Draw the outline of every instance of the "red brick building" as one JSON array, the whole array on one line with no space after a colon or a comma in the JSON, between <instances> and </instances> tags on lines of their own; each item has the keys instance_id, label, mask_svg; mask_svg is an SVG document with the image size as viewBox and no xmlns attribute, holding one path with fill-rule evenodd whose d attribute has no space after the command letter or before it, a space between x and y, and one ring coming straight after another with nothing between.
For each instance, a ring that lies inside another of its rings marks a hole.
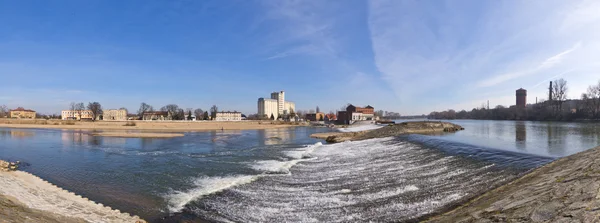
<instances>
[{"instance_id":1,"label":"red brick building","mask_svg":"<svg viewBox=\"0 0 600 223\"><path fill-rule=\"evenodd\" d=\"M341 123L346 124L350 124L352 120L353 121L358 120L362 120L361 118L357 118L357 114L361 117L366 116L370 117L374 116L374 109L372 106L368 105L365 107L358 107L351 104L346 108L346 111L339 111L337 117L338 122Z\"/></svg>"},{"instance_id":2,"label":"red brick building","mask_svg":"<svg viewBox=\"0 0 600 223\"><path fill-rule=\"evenodd\" d=\"M526 107L526 101L527 91L525 89L521 88L517 90L516 91L516 106L519 107L523 108Z\"/></svg>"}]
</instances>

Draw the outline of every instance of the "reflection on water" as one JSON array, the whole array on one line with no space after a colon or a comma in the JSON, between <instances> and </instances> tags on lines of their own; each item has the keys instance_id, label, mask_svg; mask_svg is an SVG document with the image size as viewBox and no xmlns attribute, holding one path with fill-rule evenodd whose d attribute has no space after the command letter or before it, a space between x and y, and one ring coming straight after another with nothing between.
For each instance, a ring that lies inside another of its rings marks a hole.
<instances>
[{"instance_id":1,"label":"reflection on water","mask_svg":"<svg viewBox=\"0 0 600 223\"><path fill-rule=\"evenodd\" d=\"M465 131L460 131L454 134L448 134L439 137L459 142L505 150L517 151L546 156L560 157L569 155L595 147L600 144L600 126L596 123L578 123L556 122L509 121L466 120L465 120L451 120L451 122L458 124L464 127Z\"/></svg>"},{"instance_id":2,"label":"reflection on water","mask_svg":"<svg viewBox=\"0 0 600 223\"><path fill-rule=\"evenodd\" d=\"M519 121L515 123L515 142L516 147L520 150L526 150L526 146L527 130L525 123L521 121Z\"/></svg>"},{"instance_id":3,"label":"reflection on water","mask_svg":"<svg viewBox=\"0 0 600 223\"><path fill-rule=\"evenodd\" d=\"M294 131L290 131L286 129L267 129L263 130L259 130L258 134L260 135L261 140L259 140L259 145L263 146L268 145L275 145L280 143L283 141L294 140L296 137L296 132Z\"/></svg>"},{"instance_id":4,"label":"reflection on water","mask_svg":"<svg viewBox=\"0 0 600 223\"><path fill-rule=\"evenodd\" d=\"M31 131L15 129L7 129L5 130L0 130L0 137L9 137L15 139L22 139L29 138L35 136L35 132Z\"/></svg>"}]
</instances>

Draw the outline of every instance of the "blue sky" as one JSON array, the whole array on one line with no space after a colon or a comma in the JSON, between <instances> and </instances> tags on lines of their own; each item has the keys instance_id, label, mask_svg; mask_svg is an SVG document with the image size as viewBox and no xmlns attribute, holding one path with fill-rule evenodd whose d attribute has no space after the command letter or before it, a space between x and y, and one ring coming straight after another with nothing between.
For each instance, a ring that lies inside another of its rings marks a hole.
<instances>
[{"instance_id":1,"label":"blue sky","mask_svg":"<svg viewBox=\"0 0 600 223\"><path fill-rule=\"evenodd\" d=\"M426 114L433 110L454 109L470 109L490 100L491 105L514 105L514 91L521 87L528 89L528 102L535 102L535 97L546 98L547 81L563 77L569 82L569 98L579 98L586 88L600 79L600 1L408 1L394 0L362 1L356 0L334 1L248 1L244 0L210 1L66 1L0 1L0 103L12 108L20 106L46 113L58 113L72 102L98 101L106 108L125 107L134 111L142 101L158 108L172 102L184 108L201 108L205 110L215 103L220 109L256 113L256 102L259 97L268 97L271 91L285 90L287 99L296 102L297 109L306 110L319 106L324 111L336 110L345 104L370 105L380 109L408 114Z\"/></svg>"}]
</instances>

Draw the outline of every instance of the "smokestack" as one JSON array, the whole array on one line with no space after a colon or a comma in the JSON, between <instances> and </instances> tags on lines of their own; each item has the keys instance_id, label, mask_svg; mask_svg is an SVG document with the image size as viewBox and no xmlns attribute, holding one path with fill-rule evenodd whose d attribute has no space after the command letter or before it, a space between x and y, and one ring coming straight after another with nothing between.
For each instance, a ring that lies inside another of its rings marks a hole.
<instances>
[{"instance_id":1,"label":"smokestack","mask_svg":"<svg viewBox=\"0 0 600 223\"><path fill-rule=\"evenodd\" d=\"M547 100L552 101L552 81L550 81L549 90L549 99Z\"/></svg>"}]
</instances>

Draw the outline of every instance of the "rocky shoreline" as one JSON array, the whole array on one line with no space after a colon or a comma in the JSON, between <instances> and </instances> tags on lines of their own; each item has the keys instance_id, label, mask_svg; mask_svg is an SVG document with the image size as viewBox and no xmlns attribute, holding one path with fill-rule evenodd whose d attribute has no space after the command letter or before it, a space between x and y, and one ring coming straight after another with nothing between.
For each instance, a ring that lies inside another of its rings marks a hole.
<instances>
[{"instance_id":1,"label":"rocky shoreline","mask_svg":"<svg viewBox=\"0 0 600 223\"><path fill-rule=\"evenodd\" d=\"M458 125L449 122L433 121L417 121L415 122L405 122L397 124L392 124L378 129L355 132L338 132L316 133L310 136L314 138L323 139L329 143L337 143L347 141L363 140L367 139L388 137L406 134L434 134L448 132L455 132L465 129Z\"/></svg>"},{"instance_id":2,"label":"rocky shoreline","mask_svg":"<svg viewBox=\"0 0 600 223\"><path fill-rule=\"evenodd\" d=\"M430 218L427 222L600 222L600 161L600 146L592 149L559 159L543 166L505 185L490 191L446 213Z\"/></svg>"},{"instance_id":3,"label":"rocky shoreline","mask_svg":"<svg viewBox=\"0 0 600 223\"><path fill-rule=\"evenodd\" d=\"M140 218L92 201L86 198L58 187L40 178L29 173L17 170L18 163L7 162L0 160L0 217L0 222L64 222L68 223L91 222L122 222L141 223L146 222Z\"/></svg>"}]
</instances>

